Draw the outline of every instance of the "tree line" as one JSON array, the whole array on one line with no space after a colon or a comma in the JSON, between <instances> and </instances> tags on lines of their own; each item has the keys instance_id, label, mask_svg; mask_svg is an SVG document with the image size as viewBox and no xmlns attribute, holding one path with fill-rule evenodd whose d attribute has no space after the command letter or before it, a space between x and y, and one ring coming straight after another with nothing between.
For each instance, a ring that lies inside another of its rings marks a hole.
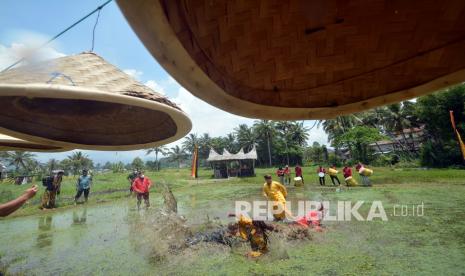
<instances>
[{"instance_id":1,"label":"tree line","mask_svg":"<svg viewBox=\"0 0 465 276\"><path fill-rule=\"evenodd\" d=\"M162 167L177 167L188 166L195 146L198 146L200 165L208 166L206 161L211 148L221 154L225 149L236 154L242 147L246 153L256 146L258 158L257 166L273 166L303 164L342 164L342 162L360 162L378 165L389 165L400 161L409 162L418 162L421 166L434 167L461 166L464 164L455 134L451 127L449 116L450 109L454 112L458 130L465 136L465 83L430 95L420 97L413 101L406 101L372 109L364 112L318 121L311 128L305 127L303 121L287 121L255 120L253 125L240 124L230 133L224 136L213 137L206 133L200 135L192 133L185 137L181 144L169 148L164 146L145 149L145 155L155 158L145 162L139 157L127 164L122 162L95 164L84 152L76 151L63 160L50 159L46 164L38 162L33 153L16 151L0 152L0 161L6 165L14 168L14 173L22 175L45 174L57 169L62 169L70 174L77 175L84 168L104 169L119 172L139 168L158 170ZM322 128L327 134L330 147L315 142L308 146L309 133L315 125ZM383 140L395 143L395 151L384 153L379 142ZM422 128L423 136L420 142L412 136L413 130Z\"/></svg>"}]
</instances>

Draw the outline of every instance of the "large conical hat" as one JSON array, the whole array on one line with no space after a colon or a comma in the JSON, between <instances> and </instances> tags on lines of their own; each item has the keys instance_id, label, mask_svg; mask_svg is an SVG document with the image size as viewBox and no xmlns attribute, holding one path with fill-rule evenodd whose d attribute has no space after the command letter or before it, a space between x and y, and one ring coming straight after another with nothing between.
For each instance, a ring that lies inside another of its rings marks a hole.
<instances>
[{"instance_id":1,"label":"large conical hat","mask_svg":"<svg viewBox=\"0 0 465 276\"><path fill-rule=\"evenodd\" d=\"M0 109L0 132L29 141L63 147L102 150L129 150L156 146L172 142L186 135L191 130L191 123L188 117L173 103L166 98L134 80L131 77L93 53L83 53L78 55L68 56L37 64L29 65L7 71L0 74L0 101L3 105Z\"/></svg>"},{"instance_id":2,"label":"large conical hat","mask_svg":"<svg viewBox=\"0 0 465 276\"><path fill-rule=\"evenodd\" d=\"M465 80L465 0L440 1L382 1L289 0L276 1L258 0L254 1L178 0L148 0L144 1L118 0L118 4L129 23L147 48L158 61L174 78L194 95L226 111L250 117L274 119L292 119L329 118L420 96Z\"/></svg>"},{"instance_id":3,"label":"large conical hat","mask_svg":"<svg viewBox=\"0 0 465 276\"><path fill-rule=\"evenodd\" d=\"M23 151L46 152L54 152L67 151L72 149L68 149L56 146L44 144L40 144L31 142L16 138L6 135L0 134L0 151Z\"/></svg>"}]
</instances>

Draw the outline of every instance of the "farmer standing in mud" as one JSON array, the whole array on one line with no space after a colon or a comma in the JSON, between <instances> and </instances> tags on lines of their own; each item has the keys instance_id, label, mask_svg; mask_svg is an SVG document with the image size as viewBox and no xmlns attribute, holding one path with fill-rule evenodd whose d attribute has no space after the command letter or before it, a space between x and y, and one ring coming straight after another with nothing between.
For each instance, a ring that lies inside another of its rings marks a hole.
<instances>
[{"instance_id":1,"label":"farmer standing in mud","mask_svg":"<svg viewBox=\"0 0 465 276\"><path fill-rule=\"evenodd\" d=\"M55 208L56 195L60 193L61 184L63 175L64 175L64 171L60 170L52 177L50 177L50 182L47 182L47 186L42 198L41 207L39 208L43 209L50 208Z\"/></svg>"},{"instance_id":2,"label":"farmer standing in mud","mask_svg":"<svg viewBox=\"0 0 465 276\"><path fill-rule=\"evenodd\" d=\"M136 193L137 201L137 206L139 210L140 208L141 202L143 197L147 210L150 206L149 197L149 191L152 184L149 178L144 175L142 171L139 171L137 177L134 181L132 185L132 191Z\"/></svg>"},{"instance_id":3,"label":"farmer standing in mud","mask_svg":"<svg viewBox=\"0 0 465 276\"><path fill-rule=\"evenodd\" d=\"M87 203L90 190L90 188L92 181L92 176L89 175L87 169L83 169L82 174L78 179L77 184L77 192L75 196L74 203L76 206L78 200L84 192L85 203L86 202Z\"/></svg>"}]
</instances>

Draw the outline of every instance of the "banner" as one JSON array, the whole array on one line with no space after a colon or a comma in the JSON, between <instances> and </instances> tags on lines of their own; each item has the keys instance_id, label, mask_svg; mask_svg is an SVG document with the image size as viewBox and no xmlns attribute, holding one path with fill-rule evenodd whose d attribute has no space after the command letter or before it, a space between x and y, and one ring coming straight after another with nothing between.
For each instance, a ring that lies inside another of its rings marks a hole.
<instances>
[{"instance_id":1,"label":"banner","mask_svg":"<svg viewBox=\"0 0 465 276\"><path fill-rule=\"evenodd\" d=\"M449 111L450 113L450 118L452 126L456 134L458 140L462 155L462 156L465 161L465 145L458 130L457 130L453 113L453 111Z\"/></svg>"},{"instance_id":2,"label":"banner","mask_svg":"<svg viewBox=\"0 0 465 276\"><path fill-rule=\"evenodd\" d=\"M198 149L197 145L195 145L193 153L192 162L191 171L191 175L193 178L197 178L198 176Z\"/></svg>"}]
</instances>

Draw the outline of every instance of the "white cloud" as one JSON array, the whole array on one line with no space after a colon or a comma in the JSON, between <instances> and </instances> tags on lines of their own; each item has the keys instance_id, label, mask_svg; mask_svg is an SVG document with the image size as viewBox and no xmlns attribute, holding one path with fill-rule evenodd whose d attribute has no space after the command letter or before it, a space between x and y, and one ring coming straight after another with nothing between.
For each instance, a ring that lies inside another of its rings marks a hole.
<instances>
[{"instance_id":1,"label":"white cloud","mask_svg":"<svg viewBox=\"0 0 465 276\"><path fill-rule=\"evenodd\" d=\"M124 69L123 72L127 74L133 78L137 80L140 80L141 75L142 77L143 72L135 69Z\"/></svg>"},{"instance_id":2,"label":"white cloud","mask_svg":"<svg viewBox=\"0 0 465 276\"><path fill-rule=\"evenodd\" d=\"M177 96L171 100L178 104L184 112L188 114L191 119L193 124L193 128L192 132L199 134L208 133L212 136L218 136L225 135L233 131L234 128L241 124L246 124L250 125L253 123L253 119L242 117L228 113L210 105L194 96L182 87L179 87Z\"/></svg>"},{"instance_id":3,"label":"white cloud","mask_svg":"<svg viewBox=\"0 0 465 276\"><path fill-rule=\"evenodd\" d=\"M166 93L164 87L156 82L157 81L151 80L149 80L144 83L144 84L156 92L160 94L165 95Z\"/></svg>"},{"instance_id":4,"label":"white cloud","mask_svg":"<svg viewBox=\"0 0 465 276\"><path fill-rule=\"evenodd\" d=\"M35 51L35 45L14 42L9 46L7 46L0 44L0 70L2 70L13 64L15 62L25 57L27 63L35 62L62 57L66 55L58 51L52 47L45 47Z\"/></svg>"}]
</instances>

